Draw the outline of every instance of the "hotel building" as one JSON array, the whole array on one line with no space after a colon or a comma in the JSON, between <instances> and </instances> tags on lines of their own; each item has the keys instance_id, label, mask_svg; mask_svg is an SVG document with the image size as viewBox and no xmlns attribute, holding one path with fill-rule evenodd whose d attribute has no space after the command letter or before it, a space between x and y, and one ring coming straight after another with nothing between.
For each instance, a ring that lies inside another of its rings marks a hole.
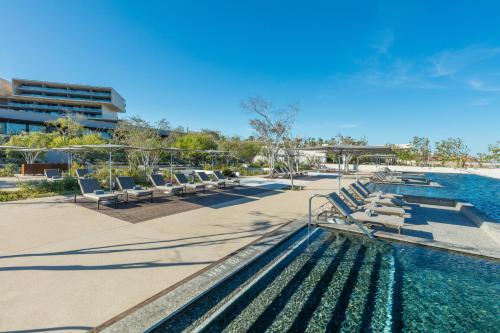
<instances>
[{"instance_id":1,"label":"hotel building","mask_svg":"<svg viewBox=\"0 0 500 333\"><path fill-rule=\"evenodd\" d=\"M118 120L118 113L124 113L126 109L125 100L113 88L74 84L18 79L13 79L9 82L0 78L0 134L9 135L22 132L39 131L47 131L46 122L68 116L75 117L85 127L91 130L107 133L116 127Z\"/></svg>"}]
</instances>

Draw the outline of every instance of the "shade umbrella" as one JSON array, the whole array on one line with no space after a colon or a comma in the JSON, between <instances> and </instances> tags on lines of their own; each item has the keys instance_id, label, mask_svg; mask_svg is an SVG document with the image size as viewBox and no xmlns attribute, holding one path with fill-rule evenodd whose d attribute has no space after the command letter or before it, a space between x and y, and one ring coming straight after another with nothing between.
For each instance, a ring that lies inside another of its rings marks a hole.
<instances>
[{"instance_id":1,"label":"shade umbrella","mask_svg":"<svg viewBox=\"0 0 500 333\"><path fill-rule=\"evenodd\" d=\"M99 150L108 152L109 156L109 179L110 191L113 192L112 171L112 155L113 151L121 150L123 149L130 148L130 146L114 144L95 144L93 145L78 145L72 146L70 147L77 148L84 148L84 150Z\"/></svg>"}]
</instances>

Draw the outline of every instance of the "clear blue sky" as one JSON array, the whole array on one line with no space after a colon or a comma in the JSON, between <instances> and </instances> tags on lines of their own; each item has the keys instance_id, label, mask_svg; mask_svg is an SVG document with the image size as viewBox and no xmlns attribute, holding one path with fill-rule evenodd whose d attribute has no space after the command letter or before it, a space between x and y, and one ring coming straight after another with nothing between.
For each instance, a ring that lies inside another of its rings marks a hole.
<instances>
[{"instance_id":1,"label":"clear blue sky","mask_svg":"<svg viewBox=\"0 0 500 333\"><path fill-rule=\"evenodd\" d=\"M296 135L330 137L340 133L357 137L366 136L371 144L406 143L415 135L428 136L433 142L453 135L462 137L474 153L485 151L487 144L500 139L500 1L273 1L135 1L14 1L0 0L2 32L0 44L0 77L8 79L14 77L111 86L126 98L128 115L139 115L148 120L167 119L175 126L217 129L228 135L249 136L248 115L240 110L240 101L250 96L259 95L278 104L298 101L301 107L295 130Z\"/></svg>"}]
</instances>

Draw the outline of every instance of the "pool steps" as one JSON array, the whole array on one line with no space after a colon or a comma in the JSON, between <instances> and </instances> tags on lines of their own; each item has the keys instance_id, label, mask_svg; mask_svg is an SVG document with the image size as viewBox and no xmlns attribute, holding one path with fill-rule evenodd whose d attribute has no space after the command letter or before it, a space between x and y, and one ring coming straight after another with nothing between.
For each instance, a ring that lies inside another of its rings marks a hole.
<instances>
[{"instance_id":1,"label":"pool steps","mask_svg":"<svg viewBox=\"0 0 500 333\"><path fill-rule=\"evenodd\" d=\"M391 273L390 264L392 253L387 247L373 244L381 242L369 240L352 242L349 237L335 235L328 237L317 237L308 247L306 242L297 243L289 252L264 270L249 284L243 288L229 300L217 305L218 309L194 326L186 327L185 331L205 332L226 331L251 332L280 331L301 332L370 330L381 333L386 327L386 319L390 317L390 283ZM156 332L170 332L169 327L164 327Z\"/></svg>"}]
</instances>

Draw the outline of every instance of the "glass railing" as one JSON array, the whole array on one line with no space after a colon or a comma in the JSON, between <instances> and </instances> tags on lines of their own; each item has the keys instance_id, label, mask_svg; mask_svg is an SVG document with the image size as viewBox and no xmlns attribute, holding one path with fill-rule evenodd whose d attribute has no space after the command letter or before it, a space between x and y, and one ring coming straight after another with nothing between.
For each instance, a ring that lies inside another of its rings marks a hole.
<instances>
[{"instance_id":1,"label":"glass railing","mask_svg":"<svg viewBox=\"0 0 500 333\"><path fill-rule=\"evenodd\" d=\"M102 111L99 109L87 108L66 106L62 106L54 105L55 106L48 105L34 104L12 103L12 102L7 105L10 106L26 108L33 108L49 110L54 110L52 109L61 110L79 111L86 112L99 113Z\"/></svg>"},{"instance_id":2,"label":"glass railing","mask_svg":"<svg viewBox=\"0 0 500 333\"><path fill-rule=\"evenodd\" d=\"M75 97L73 96L55 96L47 95L27 94L23 94L19 96L30 96L40 98L59 99L64 99L79 100L86 101L105 102L111 102L111 98L106 99L99 98L90 99L92 98Z\"/></svg>"},{"instance_id":3,"label":"glass railing","mask_svg":"<svg viewBox=\"0 0 500 333\"><path fill-rule=\"evenodd\" d=\"M99 91L81 90L73 89L53 88L49 87L39 87L22 85L17 87L23 90L39 91L44 92L53 92L69 94L82 94L86 95L103 96L109 97L111 96L111 92Z\"/></svg>"}]
</instances>

